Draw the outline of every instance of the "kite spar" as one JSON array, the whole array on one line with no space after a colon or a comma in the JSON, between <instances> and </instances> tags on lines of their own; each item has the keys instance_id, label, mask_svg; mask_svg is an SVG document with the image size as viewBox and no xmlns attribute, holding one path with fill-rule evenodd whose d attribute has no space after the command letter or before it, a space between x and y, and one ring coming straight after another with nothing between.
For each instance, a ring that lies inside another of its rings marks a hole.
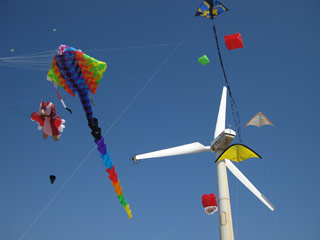
<instances>
[{"instance_id":1,"label":"kite spar","mask_svg":"<svg viewBox=\"0 0 320 240\"><path fill-rule=\"evenodd\" d=\"M129 205L126 201L122 192L122 188L116 172L106 145L104 142L104 138L101 134L101 129L98 125L98 119L94 117L89 96L89 92L95 94L96 91L106 69L107 65L106 63L97 60L85 54L80 50L64 45L60 45L59 49L54 57L51 67L47 76L47 80L51 82L55 85L59 85L66 91L74 97L77 92L78 94L82 105L85 112L89 127L90 127L92 136L94 137L97 148L101 155L100 156L103 160L107 172L120 202L126 211L130 220L132 214Z\"/></svg>"}]
</instances>

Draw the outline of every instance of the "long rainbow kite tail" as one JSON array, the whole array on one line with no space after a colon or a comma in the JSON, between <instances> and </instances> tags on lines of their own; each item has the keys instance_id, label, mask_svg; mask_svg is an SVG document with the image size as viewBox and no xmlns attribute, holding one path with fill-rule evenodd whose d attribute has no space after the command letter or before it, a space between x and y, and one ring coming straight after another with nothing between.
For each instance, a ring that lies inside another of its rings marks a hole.
<instances>
[{"instance_id":1,"label":"long rainbow kite tail","mask_svg":"<svg viewBox=\"0 0 320 240\"><path fill-rule=\"evenodd\" d=\"M104 142L104 138L101 134L101 130L98 126L98 121L95 117L92 124L88 124L92 131L91 134L94 136L98 151L101 153L100 157L102 158L103 162L106 167L106 171L109 175L109 179L110 179L118 198L119 198L121 204L124 208L128 215L128 218L131 219L132 217L132 212L131 212L129 204L127 204L126 200L124 197L118 176L116 172L115 171L115 166L113 166L112 160L110 156L110 154L107 150L107 146Z\"/></svg>"},{"instance_id":2,"label":"long rainbow kite tail","mask_svg":"<svg viewBox=\"0 0 320 240\"><path fill-rule=\"evenodd\" d=\"M103 160L104 164L107 168L106 170L109 175L109 178L112 182L115 191L121 203L128 215L129 219L132 218L132 213L129 206L126 201L122 192L122 188L119 180L108 151L102 135L101 137L101 129L98 125L98 120L94 118L91 104L89 96L89 90L94 94L103 75L106 68L106 63L97 60L85 54L81 51L65 45L61 45L57 53L54 58L53 62L46 79L64 88L69 94L74 95L78 92L79 97L87 118L89 127L92 129L91 133L97 146ZM64 105L63 99L62 104Z\"/></svg>"}]
</instances>

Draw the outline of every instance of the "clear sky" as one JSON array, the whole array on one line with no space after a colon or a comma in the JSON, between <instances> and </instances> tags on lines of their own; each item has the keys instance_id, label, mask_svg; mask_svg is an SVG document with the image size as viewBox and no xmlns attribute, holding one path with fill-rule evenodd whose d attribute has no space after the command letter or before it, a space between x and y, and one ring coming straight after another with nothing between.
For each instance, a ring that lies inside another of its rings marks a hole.
<instances>
[{"instance_id":1,"label":"clear sky","mask_svg":"<svg viewBox=\"0 0 320 240\"><path fill-rule=\"evenodd\" d=\"M152 151L198 141L209 146L213 136L222 88L224 81L215 44L211 21L201 17L193 17L202 0L168 1L125 0L119 1L85 0L55 1L31 0L0 0L0 63L1 83L0 108L0 239L6 240L135 239L143 240L186 239L219 239L219 215L207 216L202 209L201 196L205 193L217 193L215 156L210 153L144 160L136 166L129 162L130 155ZM250 126L241 130L244 143L261 155L262 159L250 159L236 165L277 208L273 213L228 172L235 239L252 240L286 239L297 240L305 239L312 240L320 239L319 174L320 161L318 155L319 113L319 42L320 4L318 0L244 1L222 1L231 10L216 18L215 23L226 70L243 125L257 112L262 112L276 125L257 128ZM72 116L62 107L52 85L45 79L55 51L60 44L68 44L109 65L93 98L99 107L94 107L94 115L98 118L121 183L125 197L132 210L133 218L129 220L116 195L97 151L93 149L94 145L80 101L60 89L65 102L73 111ZM52 137L44 141L36 123L30 120L31 113L38 110L41 99L55 103L57 112L66 120L66 127L59 142L53 142ZM224 36L240 32L242 36L245 48L228 51L223 40ZM196 60L205 53L212 62L202 67ZM235 128L228 98L227 123ZM20 64L13 57L34 53ZM58 177L52 186L49 178L52 173Z\"/></svg>"}]
</instances>

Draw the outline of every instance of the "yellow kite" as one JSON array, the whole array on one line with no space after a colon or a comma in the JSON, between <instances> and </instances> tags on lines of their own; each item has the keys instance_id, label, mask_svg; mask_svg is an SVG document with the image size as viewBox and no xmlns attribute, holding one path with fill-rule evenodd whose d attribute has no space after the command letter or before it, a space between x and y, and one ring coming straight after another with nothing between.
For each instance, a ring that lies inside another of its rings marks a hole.
<instances>
[{"instance_id":1,"label":"yellow kite","mask_svg":"<svg viewBox=\"0 0 320 240\"><path fill-rule=\"evenodd\" d=\"M219 157L216 161L217 162L223 159L228 159L232 161L238 162L251 158L255 157L256 158L260 158L261 160L261 156L260 156L248 147L242 144L234 144L230 146L229 146Z\"/></svg>"}]
</instances>

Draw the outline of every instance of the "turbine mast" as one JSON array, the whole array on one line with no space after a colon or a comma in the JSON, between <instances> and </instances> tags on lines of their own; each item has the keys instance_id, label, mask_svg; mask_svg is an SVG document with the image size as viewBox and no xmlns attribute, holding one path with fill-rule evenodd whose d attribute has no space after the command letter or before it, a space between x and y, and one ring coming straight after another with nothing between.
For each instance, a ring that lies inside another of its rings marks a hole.
<instances>
[{"instance_id":1,"label":"turbine mast","mask_svg":"<svg viewBox=\"0 0 320 240\"><path fill-rule=\"evenodd\" d=\"M233 228L231 210L229 191L227 173L225 160L217 161L217 173L218 195L219 213L220 217L219 220L220 240L234 240ZM227 89L228 88L224 87L222 93L218 116L216 126L214 137L216 138L221 132L225 130L226 109L227 93ZM214 152L216 152L216 158L218 158L225 149L218 149Z\"/></svg>"},{"instance_id":2,"label":"turbine mast","mask_svg":"<svg viewBox=\"0 0 320 240\"><path fill-rule=\"evenodd\" d=\"M230 200L228 182L226 166L225 160L222 160L217 163L217 173L218 193L219 213L220 217L219 220L220 240L234 240L232 218ZM216 152L217 156L221 154L223 152L220 150Z\"/></svg>"}]
</instances>

